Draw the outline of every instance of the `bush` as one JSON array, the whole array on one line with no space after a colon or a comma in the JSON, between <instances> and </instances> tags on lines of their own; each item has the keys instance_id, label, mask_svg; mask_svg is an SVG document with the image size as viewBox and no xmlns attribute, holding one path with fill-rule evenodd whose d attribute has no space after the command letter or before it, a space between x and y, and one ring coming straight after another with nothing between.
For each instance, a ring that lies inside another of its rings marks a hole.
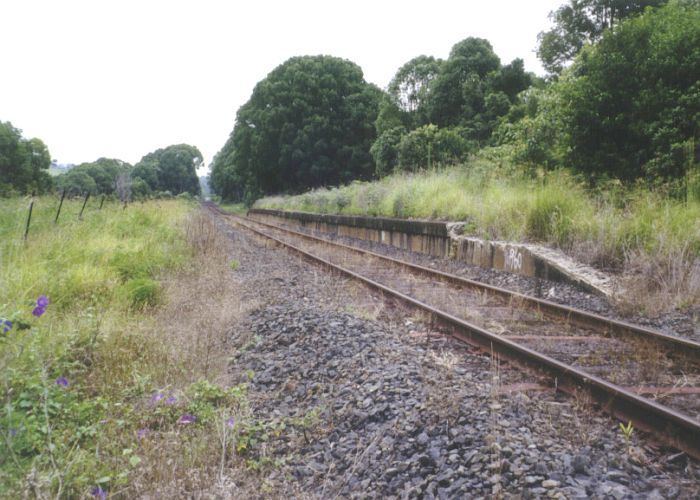
<instances>
[{"instance_id":1,"label":"bush","mask_svg":"<svg viewBox=\"0 0 700 500\"><path fill-rule=\"evenodd\" d=\"M434 125L426 125L410 132L402 137L398 146L398 168L401 170L414 172L421 169L430 168L434 165L442 165L453 164L465 159L470 150L470 144L453 129L439 129Z\"/></svg>"}]
</instances>

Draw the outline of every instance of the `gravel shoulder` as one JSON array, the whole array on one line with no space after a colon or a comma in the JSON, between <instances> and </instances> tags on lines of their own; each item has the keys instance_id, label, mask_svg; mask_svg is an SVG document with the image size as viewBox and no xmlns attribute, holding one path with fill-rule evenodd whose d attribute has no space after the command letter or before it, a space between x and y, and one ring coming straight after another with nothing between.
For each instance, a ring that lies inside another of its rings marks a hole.
<instances>
[{"instance_id":1,"label":"gravel shoulder","mask_svg":"<svg viewBox=\"0 0 700 500\"><path fill-rule=\"evenodd\" d=\"M239 262L236 277L245 318L231 327L231 383L248 381L252 416L278 424L264 444L251 449L248 457L251 477L263 486L257 491L260 498L481 498L696 498L700 493L700 472L697 463L682 455L654 447L635 430L627 443L616 422L600 413L585 399L564 398L552 390L532 389L545 381L467 347L432 329L416 313L386 302L365 288L302 262L284 250L256 240L227 224L222 216L214 216L220 229L233 241L231 258ZM604 313L607 305L590 296L588 306ZM523 280L513 275L488 281L505 287L503 280ZM557 284L552 299L564 294Z\"/></svg>"}]
</instances>

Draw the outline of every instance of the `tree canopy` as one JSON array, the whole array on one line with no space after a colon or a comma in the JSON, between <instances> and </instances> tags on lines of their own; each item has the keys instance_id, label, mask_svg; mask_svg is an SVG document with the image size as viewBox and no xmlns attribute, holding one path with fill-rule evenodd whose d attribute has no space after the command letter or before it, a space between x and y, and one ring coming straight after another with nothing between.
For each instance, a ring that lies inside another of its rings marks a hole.
<instances>
[{"instance_id":1,"label":"tree canopy","mask_svg":"<svg viewBox=\"0 0 700 500\"><path fill-rule=\"evenodd\" d=\"M71 194L80 194L88 192L95 194L111 194L115 193L117 183L117 179L120 174L129 172L131 165L118 159L100 158L94 162L85 163L77 165L67 172L56 177L56 186L60 189L64 189Z\"/></svg>"},{"instance_id":2,"label":"tree canopy","mask_svg":"<svg viewBox=\"0 0 700 500\"><path fill-rule=\"evenodd\" d=\"M276 68L263 80L257 84L249 101L239 109L234 128L227 143L215 158L212 168L211 185L224 198L254 197L260 193L295 192L322 185L335 185L355 179L367 179L374 173L374 166L369 150L375 136L374 124L382 91L366 82L359 66L347 60L328 56L305 56L292 58Z\"/></svg>"},{"instance_id":3,"label":"tree canopy","mask_svg":"<svg viewBox=\"0 0 700 500\"><path fill-rule=\"evenodd\" d=\"M584 47L570 68L563 72L561 78L544 90L530 93L529 97L534 104L526 117L515 126L515 144L523 159L548 166L568 165L594 179L600 177L613 177L627 181L644 179L651 183L683 179L688 165L698 161L698 138L700 130L700 4L697 0L672 2L621 22L614 30L606 30L596 44Z\"/></svg>"},{"instance_id":4,"label":"tree canopy","mask_svg":"<svg viewBox=\"0 0 700 500\"><path fill-rule=\"evenodd\" d=\"M386 98L381 101L378 118L375 124L378 136L371 148L378 177L397 169L414 170L432 165L451 163L462 160L480 144L485 145L491 142L492 132L503 120L508 120L511 108L519 102L519 95L533 83L533 77L524 71L523 60L516 59L503 67L487 39L467 38L454 45L447 60L443 62L427 56L420 56L409 61L399 69L389 85Z\"/></svg>"},{"instance_id":5,"label":"tree canopy","mask_svg":"<svg viewBox=\"0 0 700 500\"><path fill-rule=\"evenodd\" d=\"M0 195L7 195L13 192L24 194L34 192L40 194L51 189L53 182L47 171L52 161L47 147L39 138L25 139L20 130L16 128L9 122L0 122Z\"/></svg>"},{"instance_id":6,"label":"tree canopy","mask_svg":"<svg viewBox=\"0 0 700 500\"><path fill-rule=\"evenodd\" d=\"M146 155L136 164L131 172L132 181L137 183L138 190L144 194L159 191L167 191L174 195L186 192L196 196L200 194L201 190L196 170L203 162L202 153L194 146L183 144L178 144L159 149Z\"/></svg>"},{"instance_id":7,"label":"tree canopy","mask_svg":"<svg viewBox=\"0 0 700 500\"><path fill-rule=\"evenodd\" d=\"M700 10L698 3L673 2L655 11L651 11L622 24L613 31L606 32L598 44L583 51L575 62L570 77L556 87L564 103L564 124L568 133L568 160L579 170L598 174L607 173L626 179L682 176L685 168L687 142L700 133Z\"/></svg>"},{"instance_id":8,"label":"tree canopy","mask_svg":"<svg viewBox=\"0 0 700 500\"><path fill-rule=\"evenodd\" d=\"M598 41L606 30L618 25L623 19L642 13L646 7L656 7L666 3L666 0L571 0L549 14L554 24L553 28L547 31L539 33L537 52L539 57L547 71L554 74L559 74L562 70L579 52L585 44Z\"/></svg>"},{"instance_id":9,"label":"tree canopy","mask_svg":"<svg viewBox=\"0 0 700 500\"><path fill-rule=\"evenodd\" d=\"M491 44L486 40L478 38L467 38L453 46L449 57L432 83L429 90L429 113L430 122L441 127L461 127L466 138L477 141L484 141L488 140L500 117L506 115L510 107L516 100L518 94L532 84L532 78L524 70L523 60L517 59L506 66L501 66L500 59L493 51Z\"/></svg>"}]
</instances>

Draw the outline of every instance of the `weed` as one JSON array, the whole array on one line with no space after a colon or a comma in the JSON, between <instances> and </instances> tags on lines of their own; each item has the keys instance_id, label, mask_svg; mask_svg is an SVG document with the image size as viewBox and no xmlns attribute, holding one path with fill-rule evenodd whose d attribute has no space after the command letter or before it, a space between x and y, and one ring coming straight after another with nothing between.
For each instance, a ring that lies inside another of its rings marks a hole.
<instances>
[{"instance_id":1,"label":"weed","mask_svg":"<svg viewBox=\"0 0 700 500\"><path fill-rule=\"evenodd\" d=\"M625 441L626 447L629 453L631 449L631 437L634 430L632 423L629 420L626 426L622 423L619 423L619 427Z\"/></svg>"}]
</instances>

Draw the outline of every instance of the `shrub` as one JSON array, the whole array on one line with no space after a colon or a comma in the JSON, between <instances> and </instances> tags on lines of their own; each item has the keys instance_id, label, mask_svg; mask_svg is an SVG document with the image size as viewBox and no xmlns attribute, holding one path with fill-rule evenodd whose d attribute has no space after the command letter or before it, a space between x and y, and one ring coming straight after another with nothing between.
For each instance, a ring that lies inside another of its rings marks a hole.
<instances>
[{"instance_id":1,"label":"shrub","mask_svg":"<svg viewBox=\"0 0 700 500\"><path fill-rule=\"evenodd\" d=\"M470 144L453 129L440 129L436 126L431 124L418 128L403 136L398 144L398 169L408 171L415 171L425 168L430 168L434 165L444 165L456 163L464 159L471 149Z\"/></svg>"}]
</instances>

